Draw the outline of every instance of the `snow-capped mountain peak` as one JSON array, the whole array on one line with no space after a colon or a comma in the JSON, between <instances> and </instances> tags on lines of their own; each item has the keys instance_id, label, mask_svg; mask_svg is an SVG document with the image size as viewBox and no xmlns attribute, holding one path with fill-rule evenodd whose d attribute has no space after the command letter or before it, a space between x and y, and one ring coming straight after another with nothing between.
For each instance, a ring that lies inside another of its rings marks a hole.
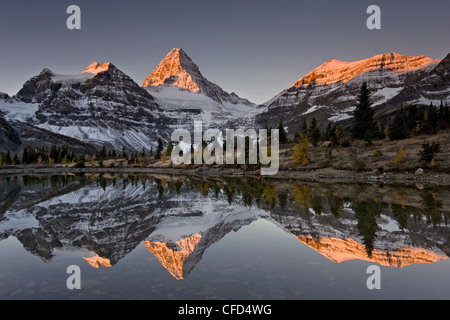
<instances>
[{"instance_id":1,"label":"snow-capped mountain peak","mask_svg":"<svg viewBox=\"0 0 450 320\"><path fill-rule=\"evenodd\" d=\"M164 84L171 84L183 89L194 92L197 92L201 90L199 84L205 80L200 72L198 67L181 48L175 48L169 52L156 68L145 80L143 84L144 87L152 86L156 86Z\"/></svg>"},{"instance_id":2,"label":"snow-capped mountain peak","mask_svg":"<svg viewBox=\"0 0 450 320\"><path fill-rule=\"evenodd\" d=\"M252 117L257 110L255 105L249 101L240 97L234 93L230 94L214 83L209 81L203 76L198 67L186 53L182 48L175 48L169 52L148 77L144 81L143 86L156 100L161 107L166 110L166 115L172 120L171 125L178 127L187 125L191 127L194 120L202 121L207 126L215 126L222 127L227 121L231 121L245 117Z\"/></svg>"},{"instance_id":3,"label":"snow-capped mountain peak","mask_svg":"<svg viewBox=\"0 0 450 320\"><path fill-rule=\"evenodd\" d=\"M240 104L254 107L254 104L245 99L241 98L235 94L231 95L216 84L206 79L201 73L199 68L186 53L182 48L175 48L169 52L148 77L144 80L143 87L148 88L150 91L157 92L168 86L174 86L182 90L186 90L192 92L201 94L214 100L219 103L226 102L233 104Z\"/></svg>"},{"instance_id":4,"label":"snow-capped mountain peak","mask_svg":"<svg viewBox=\"0 0 450 320\"><path fill-rule=\"evenodd\" d=\"M306 86L313 82L317 85L327 85L339 82L345 83L363 74L373 71L386 71L396 73L401 73L414 71L439 64L440 60L431 58L424 56L410 56L402 55L394 52L375 55L371 58L350 62L341 61L336 59L330 59L297 81L293 86Z\"/></svg>"}]
</instances>

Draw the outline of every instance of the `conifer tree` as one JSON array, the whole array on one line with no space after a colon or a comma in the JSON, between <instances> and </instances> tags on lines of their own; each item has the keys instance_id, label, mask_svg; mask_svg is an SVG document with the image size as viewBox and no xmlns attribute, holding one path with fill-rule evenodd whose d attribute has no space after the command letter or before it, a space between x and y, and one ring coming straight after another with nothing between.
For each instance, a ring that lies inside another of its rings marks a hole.
<instances>
[{"instance_id":1,"label":"conifer tree","mask_svg":"<svg viewBox=\"0 0 450 320\"><path fill-rule=\"evenodd\" d=\"M397 112L392 122L389 127L389 139L392 140L398 140L407 138L408 134L407 133L408 131L406 119L402 109L401 111Z\"/></svg>"},{"instance_id":2,"label":"conifer tree","mask_svg":"<svg viewBox=\"0 0 450 320\"><path fill-rule=\"evenodd\" d=\"M446 102L443 112L443 121L445 122L446 126L446 127L450 127L450 111L448 106Z\"/></svg>"},{"instance_id":3,"label":"conifer tree","mask_svg":"<svg viewBox=\"0 0 450 320\"><path fill-rule=\"evenodd\" d=\"M279 132L279 143L284 144L288 143L287 132L285 130L282 120L280 120L278 128Z\"/></svg>"},{"instance_id":4,"label":"conifer tree","mask_svg":"<svg viewBox=\"0 0 450 320\"><path fill-rule=\"evenodd\" d=\"M359 139L363 139L370 143L371 143L377 132L377 128L376 124L373 119L374 115L374 111L372 108L372 104L370 98L370 92L367 87L367 83L365 81L360 88L360 92L358 96L358 101L354 113L354 117L351 129L351 133L354 138Z\"/></svg>"},{"instance_id":5,"label":"conifer tree","mask_svg":"<svg viewBox=\"0 0 450 320\"><path fill-rule=\"evenodd\" d=\"M6 154L2 156L2 163L6 165L11 165L12 163L11 154L10 156L10 152L8 149Z\"/></svg>"},{"instance_id":6,"label":"conifer tree","mask_svg":"<svg viewBox=\"0 0 450 320\"><path fill-rule=\"evenodd\" d=\"M161 159L161 154L163 150L163 147L161 138L158 138L158 144L156 149L155 158L156 159Z\"/></svg>"},{"instance_id":7,"label":"conifer tree","mask_svg":"<svg viewBox=\"0 0 450 320\"><path fill-rule=\"evenodd\" d=\"M428 109L428 122L430 133L434 132L437 130L438 122L438 113L436 109L431 102L430 105Z\"/></svg>"},{"instance_id":8,"label":"conifer tree","mask_svg":"<svg viewBox=\"0 0 450 320\"><path fill-rule=\"evenodd\" d=\"M170 157L173 149L173 145L172 141L169 141L166 151L166 155Z\"/></svg>"},{"instance_id":9,"label":"conifer tree","mask_svg":"<svg viewBox=\"0 0 450 320\"><path fill-rule=\"evenodd\" d=\"M307 136L308 134L308 126L305 118L304 117L303 122L301 128L301 135L303 136Z\"/></svg>"},{"instance_id":10,"label":"conifer tree","mask_svg":"<svg viewBox=\"0 0 450 320\"><path fill-rule=\"evenodd\" d=\"M313 144L313 145L317 145L317 143L320 138L321 134L319 126L318 126L316 118L314 117L311 122L309 129L309 135Z\"/></svg>"},{"instance_id":11,"label":"conifer tree","mask_svg":"<svg viewBox=\"0 0 450 320\"><path fill-rule=\"evenodd\" d=\"M122 149L122 155L121 156L126 159L128 159L128 156L126 152L125 146L123 146Z\"/></svg>"}]
</instances>

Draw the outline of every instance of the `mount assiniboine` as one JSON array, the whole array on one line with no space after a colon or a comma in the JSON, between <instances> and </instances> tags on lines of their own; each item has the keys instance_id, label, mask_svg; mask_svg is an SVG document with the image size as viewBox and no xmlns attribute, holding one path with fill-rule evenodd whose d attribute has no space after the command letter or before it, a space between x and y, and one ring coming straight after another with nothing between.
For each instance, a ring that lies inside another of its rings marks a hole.
<instances>
[{"instance_id":1,"label":"mount assiniboine","mask_svg":"<svg viewBox=\"0 0 450 320\"><path fill-rule=\"evenodd\" d=\"M192 130L194 121L201 120L205 128L259 128L268 125L274 127L282 120L291 135L300 128L303 119L309 121L314 117L324 127L329 122L350 123L361 83L367 82L378 119L386 119L403 104L429 105L432 101L436 106L442 101L448 101L450 96L450 54L442 60L421 56L413 57L393 53L377 55L371 58L352 62L347 62L331 59L309 73L265 103L259 106L233 93L228 93L204 77L199 68L183 50L178 48L170 51L145 80L141 86L111 63L92 63L79 74L71 75L61 75L47 69L25 82L21 90L13 97L0 93L0 109L4 115L0 120L0 139L3 143L0 151L4 153L8 150L19 153L27 146L45 146L56 143L69 145L76 151L85 148L99 148L105 145L109 149L120 150L124 147L135 152L156 147L158 138L167 141L175 128L183 128Z\"/></svg>"},{"instance_id":2,"label":"mount assiniboine","mask_svg":"<svg viewBox=\"0 0 450 320\"><path fill-rule=\"evenodd\" d=\"M176 128L183 127L187 127L192 129L194 120L202 121L205 127L218 128L223 128L227 122L233 119L247 119L245 123L250 124L253 122L253 117L257 111L256 105L245 99L241 98L234 93L229 94L222 89L216 84L209 81L202 75L198 67L181 48L176 48L169 52L166 56L159 64L156 68L144 81L143 86L156 100L166 112L165 114L172 119L170 124Z\"/></svg>"}]
</instances>

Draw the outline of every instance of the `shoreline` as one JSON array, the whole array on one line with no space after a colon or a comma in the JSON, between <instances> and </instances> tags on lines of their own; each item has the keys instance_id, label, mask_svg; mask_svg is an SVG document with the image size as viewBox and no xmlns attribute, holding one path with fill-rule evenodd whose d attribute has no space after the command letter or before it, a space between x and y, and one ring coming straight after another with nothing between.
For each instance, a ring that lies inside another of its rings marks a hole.
<instances>
[{"instance_id":1,"label":"shoreline","mask_svg":"<svg viewBox=\"0 0 450 320\"><path fill-rule=\"evenodd\" d=\"M443 187L450 186L450 174L441 172L429 171L425 170L417 172L389 172L355 171L329 168L305 170L280 170L276 175L270 176L261 176L259 171L252 171L239 168L228 168L213 166L207 167L203 166L192 168L185 167L185 168L162 167L158 166L152 167L96 167L76 168L72 166L50 166L46 165L36 166L20 166L8 166L0 167L0 176L29 175L88 174L157 174L185 176L228 178L252 178L270 180L295 180L309 182L338 183L360 183L412 185L420 188L436 186L437 187Z\"/></svg>"}]
</instances>

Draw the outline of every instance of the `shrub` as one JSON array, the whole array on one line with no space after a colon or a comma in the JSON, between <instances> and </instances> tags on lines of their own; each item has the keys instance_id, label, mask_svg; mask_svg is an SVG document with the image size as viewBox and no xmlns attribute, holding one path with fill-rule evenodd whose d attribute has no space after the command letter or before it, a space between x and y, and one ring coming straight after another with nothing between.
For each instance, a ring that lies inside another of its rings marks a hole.
<instances>
[{"instance_id":1,"label":"shrub","mask_svg":"<svg viewBox=\"0 0 450 320\"><path fill-rule=\"evenodd\" d=\"M440 143L434 142L430 143L426 142L427 143L422 144L422 150L418 151L422 161L426 163L430 163L440 151L441 149Z\"/></svg>"}]
</instances>

